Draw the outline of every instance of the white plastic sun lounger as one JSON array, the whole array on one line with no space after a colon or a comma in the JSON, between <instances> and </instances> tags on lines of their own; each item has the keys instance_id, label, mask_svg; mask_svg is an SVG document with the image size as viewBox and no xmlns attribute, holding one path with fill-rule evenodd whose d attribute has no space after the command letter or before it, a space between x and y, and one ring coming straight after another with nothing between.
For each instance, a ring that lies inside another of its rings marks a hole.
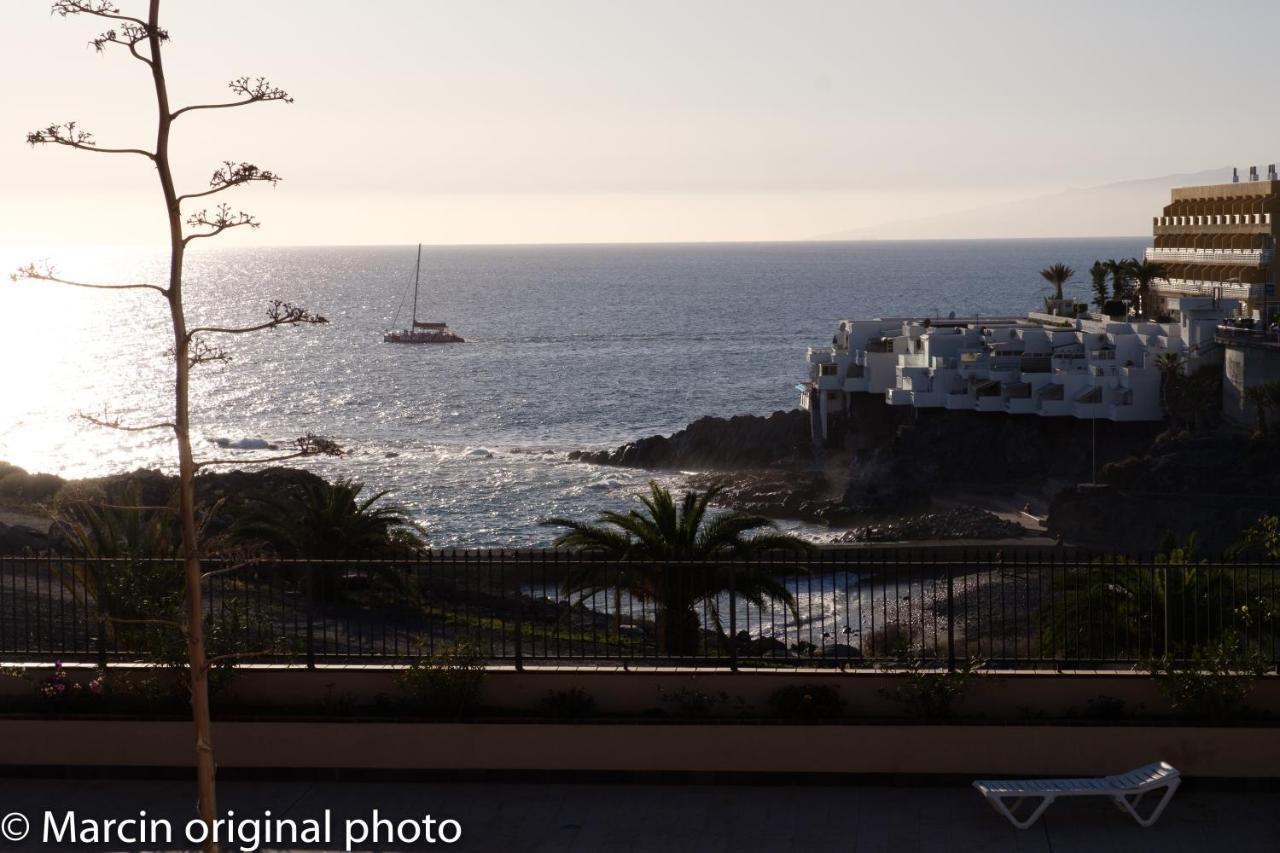
<instances>
[{"instance_id":1,"label":"white plastic sun lounger","mask_svg":"<svg viewBox=\"0 0 1280 853\"><path fill-rule=\"evenodd\" d=\"M1180 784L1180 774L1173 766L1161 761L1118 775L1090 778L1031 780L979 780L972 783L996 811L1003 815L1018 829L1028 829L1059 796L1108 796L1119 809L1128 813L1143 827L1149 827L1156 822ZM1163 789L1163 794L1145 816L1139 809L1145 796ZM1017 817L1021 809L1026 817ZM1026 803L1030 810L1022 808Z\"/></svg>"}]
</instances>

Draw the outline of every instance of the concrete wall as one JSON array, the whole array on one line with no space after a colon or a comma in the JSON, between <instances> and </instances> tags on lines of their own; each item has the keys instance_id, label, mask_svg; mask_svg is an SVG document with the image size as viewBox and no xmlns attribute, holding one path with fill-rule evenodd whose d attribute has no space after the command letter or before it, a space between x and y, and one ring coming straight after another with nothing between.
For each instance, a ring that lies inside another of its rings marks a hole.
<instances>
[{"instance_id":1,"label":"concrete wall","mask_svg":"<svg viewBox=\"0 0 1280 853\"><path fill-rule=\"evenodd\" d=\"M1247 388L1280 378L1280 350L1246 346L1242 347L1227 346L1225 350L1223 393L1223 413L1229 419L1239 424L1253 425L1256 420L1256 412L1245 400L1244 393Z\"/></svg>"},{"instance_id":2,"label":"concrete wall","mask_svg":"<svg viewBox=\"0 0 1280 853\"><path fill-rule=\"evenodd\" d=\"M601 714L638 716L653 709L671 710L659 691L690 689L712 696L727 695L726 714L739 707L758 714L767 714L769 696L782 687L797 685L829 685L838 691L851 718L909 718L914 710L883 695L903 685L904 675L871 671L770 669L756 670L633 669L582 667L531 667L519 672L510 667L493 667L485 675L483 704L490 708L534 712L548 693L578 688L592 695ZM984 672L974 677L958 707L961 716L996 720L1061 719L1081 716L1091 701L1104 696L1124 702L1127 712L1160 715L1170 713L1152 678L1142 673L1116 672ZM246 666L239 671L223 698L226 703L262 708L304 708L320 715L334 707L372 705L379 696L395 697L394 667L260 667ZM1267 676L1250 699L1251 707L1280 715L1280 676ZM34 689L28 681L0 677L0 696L29 695ZM29 669L28 676L38 679L48 670Z\"/></svg>"},{"instance_id":3,"label":"concrete wall","mask_svg":"<svg viewBox=\"0 0 1280 853\"><path fill-rule=\"evenodd\" d=\"M412 770L506 770L722 773L884 774L997 776L1014 775L1101 775L1122 772L1155 760L1166 760L1190 777L1267 778L1276 776L1274 757L1280 753L1280 727L1193 728L1172 726L916 725L819 725L616 723L606 722L570 724L482 723L301 722L217 722L212 731L220 768L316 768ZM1 723L0 766L182 767L191 765L193 741L190 723L87 720L6 720Z\"/></svg>"},{"instance_id":4,"label":"concrete wall","mask_svg":"<svg viewBox=\"0 0 1280 853\"><path fill-rule=\"evenodd\" d=\"M218 759L222 768L302 768L733 773L1017 775L1097 775L1123 771L1162 758L1190 776L1239 778L1276 776L1274 757L1280 754L1280 725L1197 727L1155 722L1071 722L1045 726L1038 717L1062 717L1104 694L1124 701L1130 710L1165 711L1151 678L1125 673L994 673L976 678L961 707L963 714L991 719L978 723L916 724L890 718L905 711L879 693L901 683L899 675L822 671L639 671L581 669L491 670L485 682L485 703L511 709L534 709L547 692L578 687L592 694L602 712L634 715L629 719L596 719L574 723L501 719L462 723L321 717L335 703L393 693L393 668L286 669L258 667L240 673L228 698L254 704L312 708L291 720L223 720L213 726ZM191 764L192 730L186 720L0 718L0 766L183 767ZM712 695L723 693L761 710L774 689L792 685L831 684L862 719L805 724L756 719L714 721L636 720L635 714L659 705L658 689L692 688ZM1268 677L1250 701L1254 708L1280 711L1280 678ZM27 681L0 678L0 694L19 695L33 688Z\"/></svg>"}]
</instances>

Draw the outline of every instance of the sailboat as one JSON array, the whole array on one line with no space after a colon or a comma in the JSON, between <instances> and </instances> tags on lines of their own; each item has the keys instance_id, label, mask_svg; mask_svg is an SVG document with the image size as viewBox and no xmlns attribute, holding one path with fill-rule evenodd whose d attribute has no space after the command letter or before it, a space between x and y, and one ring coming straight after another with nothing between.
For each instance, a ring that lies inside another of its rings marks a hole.
<instances>
[{"instance_id":1,"label":"sailboat","mask_svg":"<svg viewBox=\"0 0 1280 853\"><path fill-rule=\"evenodd\" d=\"M421 257L421 244L419 244L415 266L413 312L410 328L384 332L383 342L415 344L441 344L465 342L463 338L450 330L445 322L418 321L417 314ZM397 319L400 314L397 309Z\"/></svg>"}]
</instances>

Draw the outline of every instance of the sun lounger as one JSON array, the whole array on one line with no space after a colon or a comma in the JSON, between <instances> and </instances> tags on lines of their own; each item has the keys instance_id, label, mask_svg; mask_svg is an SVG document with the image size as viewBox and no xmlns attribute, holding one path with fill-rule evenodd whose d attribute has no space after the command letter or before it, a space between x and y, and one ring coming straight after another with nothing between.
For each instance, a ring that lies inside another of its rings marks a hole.
<instances>
[{"instance_id":1,"label":"sun lounger","mask_svg":"<svg viewBox=\"0 0 1280 853\"><path fill-rule=\"evenodd\" d=\"M1127 812L1143 827L1150 827L1158 819L1180 783L1180 773L1166 762L1161 761L1118 775L1090 778L1030 780L978 780L972 784L995 809L1019 829L1029 828L1058 797L1073 796L1107 796L1121 810ZM1145 816L1139 809L1145 796L1163 790L1158 800ZM1026 814L1024 818L1017 817L1020 810Z\"/></svg>"}]
</instances>

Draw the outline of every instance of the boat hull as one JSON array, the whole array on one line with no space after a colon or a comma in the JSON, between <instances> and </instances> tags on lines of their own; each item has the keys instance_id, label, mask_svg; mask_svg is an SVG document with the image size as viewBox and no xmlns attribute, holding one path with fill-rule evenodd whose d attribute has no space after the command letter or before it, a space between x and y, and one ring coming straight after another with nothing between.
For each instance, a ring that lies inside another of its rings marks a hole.
<instances>
[{"instance_id":1,"label":"boat hull","mask_svg":"<svg viewBox=\"0 0 1280 853\"><path fill-rule=\"evenodd\" d=\"M384 342L390 343L413 344L441 344L464 343L464 338L450 332L439 333L435 332L427 333L421 332L404 331L384 333Z\"/></svg>"}]
</instances>

